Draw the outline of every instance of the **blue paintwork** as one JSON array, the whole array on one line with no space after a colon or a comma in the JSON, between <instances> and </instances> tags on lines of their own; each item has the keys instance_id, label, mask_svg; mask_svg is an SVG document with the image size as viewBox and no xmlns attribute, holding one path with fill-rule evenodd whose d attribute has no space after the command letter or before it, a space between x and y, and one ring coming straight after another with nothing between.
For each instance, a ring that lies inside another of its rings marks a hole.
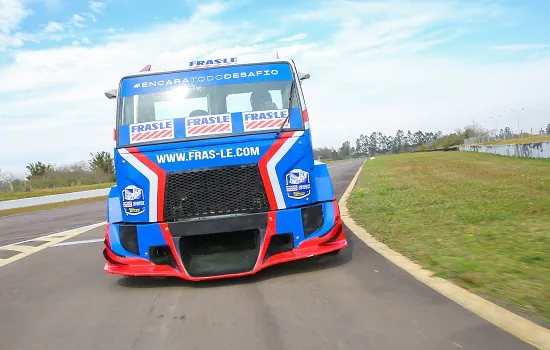
<instances>
[{"instance_id":1,"label":"blue paintwork","mask_svg":"<svg viewBox=\"0 0 550 350\"><path fill-rule=\"evenodd\" d=\"M123 219L121 204L120 193L116 185L111 188L108 196L107 211L107 221L112 223L121 222Z\"/></svg>"},{"instance_id":2,"label":"blue paintwork","mask_svg":"<svg viewBox=\"0 0 550 350\"><path fill-rule=\"evenodd\" d=\"M333 199L335 194L329 172L326 164L322 163L320 164L315 164L312 177L314 180L315 185L311 187L316 191L316 197L317 201L328 201Z\"/></svg>"},{"instance_id":3,"label":"blue paintwork","mask_svg":"<svg viewBox=\"0 0 550 350\"><path fill-rule=\"evenodd\" d=\"M167 243L162 233L160 225L156 224L149 225L140 225L137 227L138 243L139 251L142 258L149 260L149 254L148 256L149 247L152 246L166 245Z\"/></svg>"}]
</instances>

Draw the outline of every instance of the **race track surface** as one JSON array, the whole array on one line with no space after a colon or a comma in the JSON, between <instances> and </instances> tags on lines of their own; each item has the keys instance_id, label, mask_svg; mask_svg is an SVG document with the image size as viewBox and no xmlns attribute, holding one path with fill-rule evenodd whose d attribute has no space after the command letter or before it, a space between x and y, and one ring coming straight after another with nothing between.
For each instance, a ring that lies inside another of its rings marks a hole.
<instances>
[{"instance_id":1,"label":"race track surface","mask_svg":"<svg viewBox=\"0 0 550 350\"><path fill-rule=\"evenodd\" d=\"M222 349L313 349L397 349L440 350L477 349L520 350L533 348L440 295L381 257L346 229L350 246L338 256L317 258L271 267L254 276L240 279L190 283L177 279L161 280L112 276L103 273L103 243L99 242L49 247L0 268L0 346L1 350L116 349L203 349L207 350ZM105 202L89 204L0 218L0 246L102 221L105 217ZM360 160L332 164L330 170L337 195L341 196L361 164ZM102 239L104 230L100 227L74 237L71 241Z\"/></svg>"}]
</instances>

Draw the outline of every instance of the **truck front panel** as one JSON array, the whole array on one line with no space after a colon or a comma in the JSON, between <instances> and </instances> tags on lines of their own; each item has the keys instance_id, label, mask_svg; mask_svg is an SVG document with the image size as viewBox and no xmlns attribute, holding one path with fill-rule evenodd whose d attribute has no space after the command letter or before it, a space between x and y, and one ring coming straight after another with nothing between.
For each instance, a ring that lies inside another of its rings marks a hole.
<instances>
[{"instance_id":1,"label":"truck front panel","mask_svg":"<svg viewBox=\"0 0 550 350\"><path fill-rule=\"evenodd\" d=\"M270 265L336 251L347 245L336 200L326 165L314 160L308 117L299 83L293 64L281 62L164 73L125 78L121 82L118 97L117 146L115 150L116 184L111 190L108 202L105 259L105 272L125 275L150 275L175 276L192 280L228 277L254 273Z\"/></svg>"}]
</instances>

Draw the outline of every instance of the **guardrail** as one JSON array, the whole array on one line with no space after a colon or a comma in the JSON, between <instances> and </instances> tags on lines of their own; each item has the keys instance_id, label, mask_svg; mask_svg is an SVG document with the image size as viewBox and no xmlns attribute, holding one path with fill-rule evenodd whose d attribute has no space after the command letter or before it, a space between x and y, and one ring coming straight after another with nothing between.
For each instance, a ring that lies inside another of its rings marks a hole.
<instances>
[{"instance_id":1,"label":"guardrail","mask_svg":"<svg viewBox=\"0 0 550 350\"><path fill-rule=\"evenodd\" d=\"M31 206L37 205L58 203L61 202L73 200L96 197L105 196L109 194L110 188L101 189L75 192L54 195L33 197L21 199L4 201L0 201L0 210L12 209Z\"/></svg>"}]
</instances>

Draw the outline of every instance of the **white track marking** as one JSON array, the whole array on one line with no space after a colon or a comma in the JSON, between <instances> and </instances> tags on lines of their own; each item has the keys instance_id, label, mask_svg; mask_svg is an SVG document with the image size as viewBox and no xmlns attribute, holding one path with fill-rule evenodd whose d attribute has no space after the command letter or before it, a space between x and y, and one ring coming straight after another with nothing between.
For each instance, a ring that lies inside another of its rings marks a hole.
<instances>
[{"instance_id":1,"label":"white track marking","mask_svg":"<svg viewBox=\"0 0 550 350\"><path fill-rule=\"evenodd\" d=\"M14 251L15 250L21 252L7 259L0 259L0 267L4 266L30 255L42 250L53 245L61 243L61 242L106 224L106 222L102 222L93 224L69 230L52 234L39 237L33 239L15 243L0 247L0 250ZM36 247L24 245L22 244L31 241L42 241L45 243Z\"/></svg>"},{"instance_id":2,"label":"white track marking","mask_svg":"<svg viewBox=\"0 0 550 350\"><path fill-rule=\"evenodd\" d=\"M84 240L68 242L60 243L50 246L51 247L56 247L72 245L83 244L88 243L92 243L103 242L104 240L104 238L99 238L101 239L96 239Z\"/></svg>"}]
</instances>

